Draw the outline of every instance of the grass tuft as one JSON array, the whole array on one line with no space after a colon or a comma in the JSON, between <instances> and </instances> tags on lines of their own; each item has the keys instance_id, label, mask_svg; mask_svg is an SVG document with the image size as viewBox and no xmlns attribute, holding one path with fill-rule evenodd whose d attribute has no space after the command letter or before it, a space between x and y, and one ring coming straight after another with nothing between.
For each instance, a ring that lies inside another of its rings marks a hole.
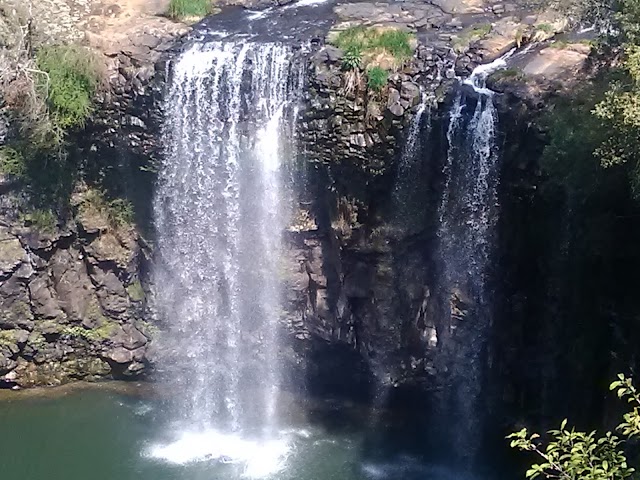
<instances>
[{"instance_id":1,"label":"grass tuft","mask_svg":"<svg viewBox=\"0 0 640 480\"><path fill-rule=\"evenodd\" d=\"M335 46L346 52L343 62L343 68L347 70L355 68L360 68L361 64L369 65L380 62L380 58L390 57L390 63L398 65L410 58L413 53L413 49L411 45L412 34L401 30L386 28L376 28L361 26L354 26L339 32L332 42ZM351 66L356 62L352 61L355 56L361 58L357 66Z\"/></svg>"},{"instance_id":2,"label":"grass tuft","mask_svg":"<svg viewBox=\"0 0 640 480\"><path fill-rule=\"evenodd\" d=\"M379 66L373 66L367 70L367 84L369 88L375 91L379 92L386 86L388 78L388 71L384 69Z\"/></svg>"},{"instance_id":3,"label":"grass tuft","mask_svg":"<svg viewBox=\"0 0 640 480\"><path fill-rule=\"evenodd\" d=\"M350 46L345 52L342 62L342 69L347 71L351 70L360 69L362 62L362 52L360 48L356 46Z\"/></svg>"},{"instance_id":4,"label":"grass tuft","mask_svg":"<svg viewBox=\"0 0 640 480\"><path fill-rule=\"evenodd\" d=\"M211 13L213 9L212 0L171 0L168 11L168 16L174 19L180 20L189 19L199 19L204 17Z\"/></svg>"},{"instance_id":5,"label":"grass tuft","mask_svg":"<svg viewBox=\"0 0 640 480\"><path fill-rule=\"evenodd\" d=\"M42 47L36 54L36 63L38 68L47 74L39 77L40 82L39 87L46 99L51 121L54 127L62 131L72 128L82 127L92 111L93 105L92 100L102 78L102 70L97 56L87 48L75 45L55 45Z\"/></svg>"},{"instance_id":6,"label":"grass tuft","mask_svg":"<svg viewBox=\"0 0 640 480\"><path fill-rule=\"evenodd\" d=\"M379 35L374 43L377 48L382 48L394 56L394 58L403 60L409 58L413 54L413 50L410 45L411 37L409 33L398 30L385 30Z\"/></svg>"}]
</instances>

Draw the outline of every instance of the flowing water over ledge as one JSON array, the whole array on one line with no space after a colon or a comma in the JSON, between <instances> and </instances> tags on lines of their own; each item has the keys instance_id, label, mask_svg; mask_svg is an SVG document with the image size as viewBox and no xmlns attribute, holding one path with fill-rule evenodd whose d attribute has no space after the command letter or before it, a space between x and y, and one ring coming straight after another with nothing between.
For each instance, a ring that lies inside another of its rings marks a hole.
<instances>
[{"instance_id":1,"label":"flowing water over ledge","mask_svg":"<svg viewBox=\"0 0 640 480\"><path fill-rule=\"evenodd\" d=\"M371 440L367 425L368 412L360 408L349 409L342 405L314 405L282 395L286 416L279 419L280 434L277 440L264 443L230 435L225 436L210 432L183 432L175 436L164 429L164 419L168 412L162 398L145 395L124 395L112 389L62 390L59 395L37 395L21 396L0 402L0 444L2 477L29 480L202 480L253 478L312 480L408 480L417 479L452 480L475 480L467 475L457 474L446 468L425 464L413 456L399 451L392 447L393 442L378 444L378 448L370 452L367 445Z\"/></svg>"}]
</instances>

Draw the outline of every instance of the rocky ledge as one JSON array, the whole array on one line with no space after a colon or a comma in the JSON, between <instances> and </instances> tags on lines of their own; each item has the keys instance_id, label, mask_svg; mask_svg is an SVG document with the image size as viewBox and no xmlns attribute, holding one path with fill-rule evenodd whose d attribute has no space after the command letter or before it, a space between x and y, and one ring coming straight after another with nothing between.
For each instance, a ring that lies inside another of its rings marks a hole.
<instances>
[{"instance_id":1,"label":"rocky ledge","mask_svg":"<svg viewBox=\"0 0 640 480\"><path fill-rule=\"evenodd\" d=\"M90 380L105 377L120 378L140 375L146 369L145 351L154 330L143 318L145 296L140 277L143 255L139 236L131 226L115 226L104 212L95 208L83 194L77 194L74 199L78 216L62 224L53 219L36 218L34 213L16 217L16 199L9 203L5 193L0 219L0 385L7 387L26 387L40 385L57 385L79 379Z\"/></svg>"}]
</instances>

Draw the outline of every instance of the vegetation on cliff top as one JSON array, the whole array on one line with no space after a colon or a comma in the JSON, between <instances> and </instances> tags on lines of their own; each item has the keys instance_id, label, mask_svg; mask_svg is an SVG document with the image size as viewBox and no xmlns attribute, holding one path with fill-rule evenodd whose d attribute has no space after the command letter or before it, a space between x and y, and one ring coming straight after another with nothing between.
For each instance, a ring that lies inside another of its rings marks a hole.
<instances>
[{"instance_id":1,"label":"vegetation on cliff top","mask_svg":"<svg viewBox=\"0 0 640 480\"><path fill-rule=\"evenodd\" d=\"M0 150L0 168L2 173L22 179L29 189L34 208L54 208L67 202L76 180L79 168L67 154L66 141L69 132L82 127L92 111L94 96L100 85L103 73L99 59L91 50L75 45L56 45L39 47L34 57L23 57L12 78L3 85L6 101L13 118L19 127L20 135Z\"/></svg>"},{"instance_id":2,"label":"vegetation on cliff top","mask_svg":"<svg viewBox=\"0 0 640 480\"><path fill-rule=\"evenodd\" d=\"M18 215L25 224L43 232L51 231L58 224L58 214L68 215L72 193L90 166L83 164L84 160L70 153L68 139L71 134L82 129L94 110L94 99L105 83L104 65L99 54L88 48L78 45L49 45L33 27L26 14L15 11L7 24L13 28L12 43L0 53L0 66L4 69L0 84L0 88L11 123L17 127L5 146L0 147L0 173L21 181L28 193L28 202L20 207L23 211ZM132 223L133 215L131 204L123 199L108 199L100 192L99 199L90 202L106 214L112 224ZM103 185L97 185L96 189L103 191ZM3 19L9 14L2 10Z\"/></svg>"},{"instance_id":3,"label":"vegetation on cliff top","mask_svg":"<svg viewBox=\"0 0 640 480\"><path fill-rule=\"evenodd\" d=\"M86 190L82 196L82 199L78 207L79 211L82 216L98 216L103 218L110 224L115 227L130 225L134 220L134 213L132 204L128 201L120 198L109 198L106 192L93 188Z\"/></svg>"},{"instance_id":4,"label":"vegetation on cliff top","mask_svg":"<svg viewBox=\"0 0 640 480\"><path fill-rule=\"evenodd\" d=\"M545 151L544 159L548 171L554 179L564 183L572 193L589 194L613 184L609 181L622 171L629 177L632 195L640 198L640 0L621 0L617 5L618 11L611 17L619 34L599 41L599 59L609 64L610 68L604 69L600 75L590 82L585 82L573 98L556 100L554 110L547 116L550 142Z\"/></svg>"},{"instance_id":5,"label":"vegetation on cliff top","mask_svg":"<svg viewBox=\"0 0 640 480\"><path fill-rule=\"evenodd\" d=\"M330 39L331 43L344 51L342 66L345 71L352 73L364 68L367 78L367 86L374 91L379 91L386 85L389 71L396 69L409 59L413 53L412 41L414 37L409 33L399 29L358 26L345 29L339 32Z\"/></svg>"},{"instance_id":6,"label":"vegetation on cliff top","mask_svg":"<svg viewBox=\"0 0 640 480\"><path fill-rule=\"evenodd\" d=\"M412 55L413 51L411 47L411 35L407 32L391 28L377 28L361 26L356 26L340 31L333 41L336 46L346 52L351 51L358 51L364 56L368 57L373 62L378 55L389 55L399 62L406 60Z\"/></svg>"},{"instance_id":7,"label":"vegetation on cliff top","mask_svg":"<svg viewBox=\"0 0 640 480\"><path fill-rule=\"evenodd\" d=\"M40 94L47 104L52 129L60 131L63 137L65 130L83 126L92 110L94 96L103 76L98 58L93 52L83 47L75 45L55 45L42 47L36 54L36 63L39 70L44 73L38 76L38 86Z\"/></svg>"},{"instance_id":8,"label":"vegetation on cliff top","mask_svg":"<svg viewBox=\"0 0 640 480\"><path fill-rule=\"evenodd\" d=\"M625 164L629 167L632 189L636 197L640 197L640 4L640 0L620 0L619 10L614 16L620 35L611 48L615 57L610 85L603 98L595 107L593 112L601 121L608 134L595 151L595 155L600 159L602 166L606 168Z\"/></svg>"}]
</instances>

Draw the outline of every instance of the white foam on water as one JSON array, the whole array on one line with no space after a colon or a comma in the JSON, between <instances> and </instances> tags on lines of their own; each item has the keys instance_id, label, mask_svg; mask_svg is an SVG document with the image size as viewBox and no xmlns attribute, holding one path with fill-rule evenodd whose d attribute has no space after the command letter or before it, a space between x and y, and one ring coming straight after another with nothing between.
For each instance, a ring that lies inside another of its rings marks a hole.
<instances>
[{"instance_id":1,"label":"white foam on water","mask_svg":"<svg viewBox=\"0 0 640 480\"><path fill-rule=\"evenodd\" d=\"M235 434L228 434L213 430L184 432L173 442L153 445L145 452L145 456L168 463L176 465L186 465L206 461L216 461L222 463L242 464L244 467L242 476L249 478L265 478L282 470L285 466L287 458L291 450L291 446L286 438L281 438L265 440L254 440L241 437Z\"/></svg>"},{"instance_id":2,"label":"white foam on water","mask_svg":"<svg viewBox=\"0 0 640 480\"><path fill-rule=\"evenodd\" d=\"M294 7L292 8L299 7L310 6L322 4L327 2L329 0L300 0L290 5L290 7Z\"/></svg>"},{"instance_id":3,"label":"white foam on water","mask_svg":"<svg viewBox=\"0 0 640 480\"><path fill-rule=\"evenodd\" d=\"M299 0L280 8L283 10L295 9L300 7L315 6L326 3L329 0ZM271 7L260 11L248 10L249 14L246 18L251 21L263 18L274 12L278 10Z\"/></svg>"},{"instance_id":4,"label":"white foam on water","mask_svg":"<svg viewBox=\"0 0 640 480\"><path fill-rule=\"evenodd\" d=\"M272 8L267 8L267 9L259 11L249 10L246 11L249 13L246 18L250 21L259 19L264 17L271 13L273 11Z\"/></svg>"},{"instance_id":5,"label":"white foam on water","mask_svg":"<svg viewBox=\"0 0 640 480\"><path fill-rule=\"evenodd\" d=\"M305 439L311 438L313 436L313 432L311 430L303 428L299 429L292 428L288 429L283 429L279 430L280 436L284 436L288 437L292 436Z\"/></svg>"},{"instance_id":6,"label":"white foam on water","mask_svg":"<svg viewBox=\"0 0 640 480\"><path fill-rule=\"evenodd\" d=\"M476 67L468 78L463 81L463 83L472 86L476 92L483 95L490 96L494 94L493 91L486 87L486 80L491 74L499 70L506 68L508 59L513 56L516 50L512 49L502 56L491 62L486 64L482 64Z\"/></svg>"}]
</instances>

